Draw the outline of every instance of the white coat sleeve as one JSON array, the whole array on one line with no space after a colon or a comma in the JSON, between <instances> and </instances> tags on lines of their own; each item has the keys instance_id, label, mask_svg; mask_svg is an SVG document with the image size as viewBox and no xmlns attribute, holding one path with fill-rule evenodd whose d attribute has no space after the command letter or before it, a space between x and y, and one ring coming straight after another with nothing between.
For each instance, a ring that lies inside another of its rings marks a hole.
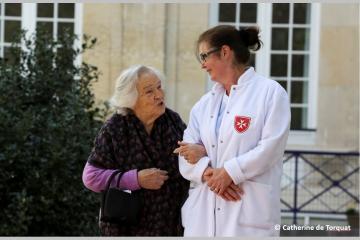
<instances>
[{"instance_id":1,"label":"white coat sleeve","mask_svg":"<svg viewBox=\"0 0 360 240\"><path fill-rule=\"evenodd\" d=\"M179 155L179 169L182 176L186 179L190 181L194 182L198 184L202 183L202 175L205 170L209 165L210 160L208 156L203 157L195 164L191 164L187 162L184 158ZM190 143L202 143L200 135L199 122L198 116L199 112L197 111L199 104L196 104L191 111L189 120L189 124L184 132L183 141Z\"/></svg>"},{"instance_id":2,"label":"white coat sleeve","mask_svg":"<svg viewBox=\"0 0 360 240\"><path fill-rule=\"evenodd\" d=\"M282 159L286 144L290 126L290 107L288 95L284 89L278 87L268 105L265 121L260 140L255 148L241 155L231 159L225 162L224 167L227 172L235 183L238 184L254 177L260 175L268 170Z\"/></svg>"}]
</instances>

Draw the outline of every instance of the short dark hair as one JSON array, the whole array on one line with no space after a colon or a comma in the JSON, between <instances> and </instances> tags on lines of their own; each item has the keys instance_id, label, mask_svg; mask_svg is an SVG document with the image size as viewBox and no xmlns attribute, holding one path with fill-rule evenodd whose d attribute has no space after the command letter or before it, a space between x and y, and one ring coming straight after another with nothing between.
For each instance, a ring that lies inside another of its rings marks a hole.
<instances>
[{"instance_id":1,"label":"short dark hair","mask_svg":"<svg viewBox=\"0 0 360 240\"><path fill-rule=\"evenodd\" d=\"M259 38L259 29L256 27L251 27L245 28L238 30L234 26L226 25L220 25L209 29L201 34L198 39L197 42L196 54L198 55L198 48L201 42L205 42L209 44L211 48L220 48L224 45L228 45L235 53L235 60L237 64L248 64L250 59L250 50L257 51L262 46L262 42Z\"/></svg>"}]
</instances>

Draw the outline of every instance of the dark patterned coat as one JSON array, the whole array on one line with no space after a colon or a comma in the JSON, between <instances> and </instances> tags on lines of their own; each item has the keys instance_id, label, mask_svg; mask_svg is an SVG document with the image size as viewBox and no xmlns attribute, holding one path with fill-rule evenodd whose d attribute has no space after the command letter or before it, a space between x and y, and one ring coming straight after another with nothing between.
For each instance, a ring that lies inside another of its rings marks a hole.
<instances>
[{"instance_id":1,"label":"dark patterned coat","mask_svg":"<svg viewBox=\"0 0 360 240\"><path fill-rule=\"evenodd\" d=\"M100 230L103 235L114 236L182 236L183 230L181 223L181 207L187 196L189 182L182 177L179 172L177 155L173 154L173 150L178 146L177 141L182 139L183 132L186 126L177 113L167 108L165 113L156 120L150 135L146 131L144 126L132 111L126 116L115 114L104 124L95 140L95 145L89 157L88 162L97 167L108 169L118 169L121 171L127 171L133 169L157 168L168 171L169 178L159 190L152 190L142 189L138 190L142 198L143 202L140 220L138 226L126 227L104 222L100 222Z\"/></svg>"}]
</instances>

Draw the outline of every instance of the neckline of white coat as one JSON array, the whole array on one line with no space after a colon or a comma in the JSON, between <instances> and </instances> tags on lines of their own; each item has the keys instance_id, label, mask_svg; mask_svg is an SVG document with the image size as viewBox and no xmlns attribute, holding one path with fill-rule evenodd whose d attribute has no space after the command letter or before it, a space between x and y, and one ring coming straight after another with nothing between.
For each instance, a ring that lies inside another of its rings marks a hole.
<instances>
[{"instance_id":1,"label":"neckline of white coat","mask_svg":"<svg viewBox=\"0 0 360 240\"><path fill-rule=\"evenodd\" d=\"M249 67L239 78L237 82L237 85L232 85L232 87L235 87L240 86L246 83L252 78L255 73L255 71L253 67ZM213 87L212 88L212 92L216 92L221 89L224 89L223 85L219 83L215 83Z\"/></svg>"}]
</instances>

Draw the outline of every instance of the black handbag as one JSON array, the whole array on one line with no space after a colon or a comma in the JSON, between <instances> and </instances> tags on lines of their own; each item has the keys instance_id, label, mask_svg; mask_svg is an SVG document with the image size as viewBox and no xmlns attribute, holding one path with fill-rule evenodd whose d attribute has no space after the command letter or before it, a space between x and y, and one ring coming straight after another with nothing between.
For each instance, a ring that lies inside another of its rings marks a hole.
<instances>
[{"instance_id":1,"label":"black handbag","mask_svg":"<svg viewBox=\"0 0 360 240\"><path fill-rule=\"evenodd\" d=\"M139 194L137 192L139 191L134 191L130 193L116 188L110 187L110 184L115 175L121 172L117 170L110 176L107 182L106 189L101 192L101 221L119 224L127 226L135 225L138 223L141 206L141 199ZM119 176L116 186L120 186L119 185L120 180L124 173L123 171Z\"/></svg>"}]
</instances>

